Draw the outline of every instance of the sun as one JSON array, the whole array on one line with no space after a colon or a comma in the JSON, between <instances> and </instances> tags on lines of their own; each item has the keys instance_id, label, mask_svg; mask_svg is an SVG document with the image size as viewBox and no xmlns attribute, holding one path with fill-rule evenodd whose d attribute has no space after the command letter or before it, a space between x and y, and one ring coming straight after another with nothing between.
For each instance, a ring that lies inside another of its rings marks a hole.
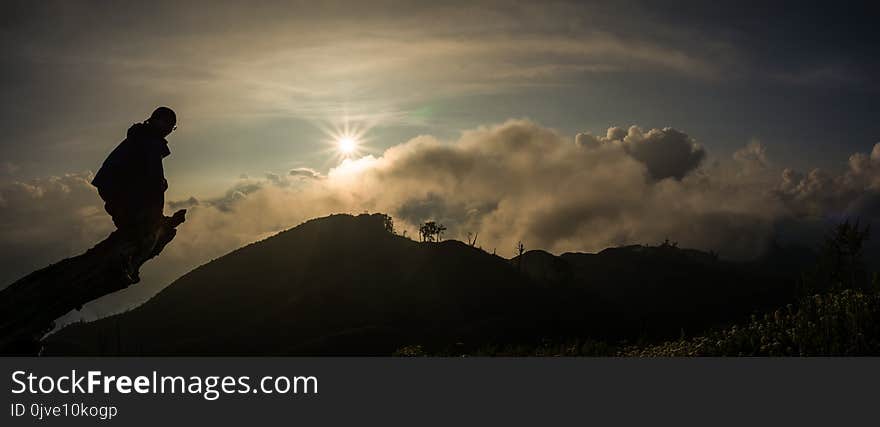
<instances>
[{"instance_id":1,"label":"sun","mask_svg":"<svg viewBox=\"0 0 880 427\"><path fill-rule=\"evenodd\" d=\"M358 145L357 141L354 137L350 136L343 136L337 139L337 148L340 154L345 156L349 156L355 153Z\"/></svg>"},{"instance_id":2,"label":"sun","mask_svg":"<svg viewBox=\"0 0 880 427\"><path fill-rule=\"evenodd\" d=\"M367 132L371 129L372 123L353 120L346 116L337 121L331 122L316 122L319 129L324 133L325 137L322 141L325 147L321 151L330 155L327 162L333 162L340 163L350 160L358 159L366 155L371 155L375 152L370 147L371 138L367 136Z\"/></svg>"}]
</instances>

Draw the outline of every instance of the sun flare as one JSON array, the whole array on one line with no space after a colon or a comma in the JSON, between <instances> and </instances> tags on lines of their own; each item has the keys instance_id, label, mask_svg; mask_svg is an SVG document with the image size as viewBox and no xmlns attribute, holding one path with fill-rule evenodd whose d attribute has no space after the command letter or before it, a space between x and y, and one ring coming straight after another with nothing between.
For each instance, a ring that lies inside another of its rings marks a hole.
<instances>
[{"instance_id":1,"label":"sun flare","mask_svg":"<svg viewBox=\"0 0 880 427\"><path fill-rule=\"evenodd\" d=\"M337 140L337 148L342 155L348 156L353 154L357 149L357 142L355 138L350 136L343 136Z\"/></svg>"},{"instance_id":2,"label":"sun flare","mask_svg":"<svg viewBox=\"0 0 880 427\"><path fill-rule=\"evenodd\" d=\"M322 130L326 137L323 141L325 148L323 151L331 156L327 160L336 164L329 166L336 166L342 161L361 158L365 155L373 153L370 147L370 139L366 134L374 124L361 121L357 121L344 117L338 121L323 123L318 123L319 128Z\"/></svg>"}]
</instances>

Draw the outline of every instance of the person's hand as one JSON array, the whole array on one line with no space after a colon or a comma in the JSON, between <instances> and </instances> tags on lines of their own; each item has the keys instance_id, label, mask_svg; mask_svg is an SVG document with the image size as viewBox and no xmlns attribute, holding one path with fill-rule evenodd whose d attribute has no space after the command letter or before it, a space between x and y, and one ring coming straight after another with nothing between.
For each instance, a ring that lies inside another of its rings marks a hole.
<instances>
[{"instance_id":1,"label":"person's hand","mask_svg":"<svg viewBox=\"0 0 880 427\"><path fill-rule=\"evenodd\" d=\"M185 222L185 216L187 209L180 209L173 214L169 219L169 224L173 227L175 227L184 222Z\"/></svg>"}]
</instances>

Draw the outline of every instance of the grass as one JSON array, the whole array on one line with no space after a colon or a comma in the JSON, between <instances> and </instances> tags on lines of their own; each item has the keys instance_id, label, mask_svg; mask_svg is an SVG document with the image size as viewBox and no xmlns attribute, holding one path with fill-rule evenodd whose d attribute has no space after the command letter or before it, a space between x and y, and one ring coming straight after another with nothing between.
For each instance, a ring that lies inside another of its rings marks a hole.
<instances>
[{"instance_id":1,"label":"grass","mask_svg":"<svg viewBox=\"0 0 880 427\"><path fill-rule=\"evenodd\" d=\"M635 345L624 342L614 344L586 339L575 339L562 342L545 340L536 345L483 345L472 351L458 351L454 348L432 353L417 345L402 347L393 354L398 356L588 356L651 357L738 356L857 356L880 355L880 292L845 289L802 298L797 302L762 315L754 315L742 325L733 325L698 336L652 344Z\"/></svg>"}]
</instances>

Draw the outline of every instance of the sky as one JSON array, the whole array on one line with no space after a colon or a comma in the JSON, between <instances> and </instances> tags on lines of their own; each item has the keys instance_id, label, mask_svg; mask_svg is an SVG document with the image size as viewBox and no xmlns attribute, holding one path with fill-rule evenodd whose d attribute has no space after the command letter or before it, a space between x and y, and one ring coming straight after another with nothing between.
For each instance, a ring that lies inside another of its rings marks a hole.
<instances>
[{"instance_id":1,"label":"sky","mask_svg":"<svg viewBox=\"0 0 880 427\"><path fill-rule=\"evenodd\" d=\"M94 244L113 228L88 180L132 123L143 121L156 106L167 105L178 111L178 130L169 137L172 155L165 160L169 208L190 207L190 219L165 257L146 266L144 285L85 310L88 318L136 305L191 268L238 247L315 217L338 212L384 211L394 215L404 230L429 219L447 222L452 238L479 231L486 246L510 256L517 241L554 252L599 250L613 245L658 242L666 237L737 259L757 255L770 238L801 233L844 216L873 217L880 209L876 193L880 188L880 128L877 6L865 3L753 2L359 2L141 2L44 1L7 3L0 21L0 84L5 100L0 106L0 248L5 254L0 285ZM358 152L344 157L333 144L344 128L359 136Z\"/></svg>"}]
</instances>

